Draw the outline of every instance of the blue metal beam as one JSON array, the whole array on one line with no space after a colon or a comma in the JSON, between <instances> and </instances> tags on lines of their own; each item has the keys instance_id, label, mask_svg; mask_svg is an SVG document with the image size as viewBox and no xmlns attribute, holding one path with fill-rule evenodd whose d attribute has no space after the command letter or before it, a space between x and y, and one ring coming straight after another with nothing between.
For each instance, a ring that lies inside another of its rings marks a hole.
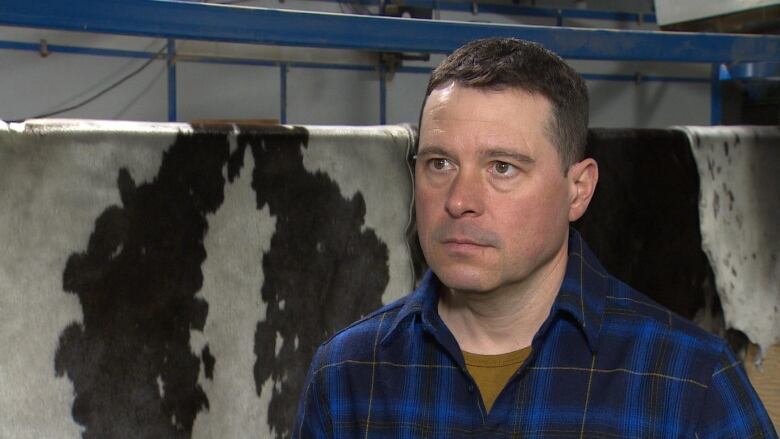
<instances>
[{"instance_id":1,"label":"blue metal beam","mask_svg":"<svg viewBox=\"0 0 780 439\"><path fill-rule=\"evenodd\" d=\"M200 63L265 67L282 67L281 71L285 72L281 77L286 82L286 71L291 68L341 70L370 72L377 71L379 67L371 65L322 63L310 62L287 62L225 57L176 55L176 64L189 63ZM142 52L95 48L54 45L48 45L49 53L62 53L86 55L139 58L152 58L158 55L152 52ZM709 84L711 79L702 77L653 75L640 75L640 82L668 82ZM619 74L579 73L587 81L604 81L637 82L637 75ZM40 48L40 43L26 43L0 40L0 49L20 50L38 52ZM399 73L431 75L432 67L408 66L402 66L395 70ZM721 66L721 73L720 80L728 80L732 79L729 72L725 66Z\"/></svg>"},{"instance_id":2,"label":"blue metal beam","mask_svg":"<svg viewBox=\"0 0 780 439\"><path fill-rule=\"evenodd\" d=\"M131 58L154 58L158 55L153 52L134 51L126 50L80 47L51 44L47 46L49 53L60 53L82 55ZM41 43L34 43L0 40L0 49L16 50L20 50L38 52L41 47Z\"/></svg>"},{"instance_id":3,"label":"blue metal beam","mask_svg":"<svg viewBox=\"0 0 780 439\"><path fill-rule=\"evenodd\" d=\"M695 62L780 61L780 36L678 33L470 23L307 12L162 0L81 0L77 2L64 2L60 0L5 0L0 3L0 24L8 25L165 38L201 40L383 51L446 53L472 39L491 36L512 36L539 42L565 58L575 59Z\"/></svg>"},{"instance_id":4,"label":"blue metal beam","mask_svg":"<svg viewBox=\"0 0 780 439\"><path fill-rule=\"evenodd\" d=\"M478 14L487 13L506 15L555 18L559 17L577 19L602 20L624 22L635 22L656 23L656 14L648 13L605 11L583 9L555 8L509 4L487 3L478 3ZM447 0L403 0L403 6L427 8L461 12L472 12L472 6L471 2ZM365 6L377 5L377 0L361 0L361 4ZM335 3L340 0L328 0Z\"/></svg>"}]
</instances>

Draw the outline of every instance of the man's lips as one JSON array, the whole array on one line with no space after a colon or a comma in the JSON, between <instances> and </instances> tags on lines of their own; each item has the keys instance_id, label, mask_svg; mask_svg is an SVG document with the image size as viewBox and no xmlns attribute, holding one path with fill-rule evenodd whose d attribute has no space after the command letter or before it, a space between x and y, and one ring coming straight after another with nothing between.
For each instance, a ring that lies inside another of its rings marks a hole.
<instances>
[{"instance_id":1,"label":"man's lips","mask_svg":"<svg viewBox=\"0 0 780 439\"><path fill-rule=\"evenodd\" d=\"M441 242L446 245L461 246L489 247L492 245L467 238L446 238Z\"/></svg>"},{"instance_id":2,"label":"man's lips","mask_svg":"<svg viewBox=\"0 0 780 439\"><path fill-rule=\"evenodd\" d=\"M466 238L449 238L442 241L440 241L443 249L446 253L454 255L470 255L481 254L492 247L491 245L480 241Z\"/></svg>"},{"instance_id":3,"label":"man's lips","mask_svg":"<svg viewBox=\"0 0 780 439\"><path fill-rule=\"evenodd\" d=\"M433 242L437 242L445 248L455 251L483 251L488 248L499 248L500 239L498 238L497 234L489 230L467 223L444 223L433 229L431 238Z\"/></svg>"}]
</instances>

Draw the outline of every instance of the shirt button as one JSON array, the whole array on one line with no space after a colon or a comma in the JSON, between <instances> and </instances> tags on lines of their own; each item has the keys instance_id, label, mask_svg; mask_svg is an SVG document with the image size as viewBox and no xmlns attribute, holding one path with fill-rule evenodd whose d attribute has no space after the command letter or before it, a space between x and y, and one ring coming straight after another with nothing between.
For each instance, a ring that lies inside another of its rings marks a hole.
<instances>
[{"instance_id":1,"label":"shirt button","mask_svg":"<svg viewBox=\"0 0 780 439\"><path fill-rule=\"evenodd\" d=\"M469 392L474 392L475 388L476 387L472 384L469 384L468 388Z\"/></svg>"}]
</instances>

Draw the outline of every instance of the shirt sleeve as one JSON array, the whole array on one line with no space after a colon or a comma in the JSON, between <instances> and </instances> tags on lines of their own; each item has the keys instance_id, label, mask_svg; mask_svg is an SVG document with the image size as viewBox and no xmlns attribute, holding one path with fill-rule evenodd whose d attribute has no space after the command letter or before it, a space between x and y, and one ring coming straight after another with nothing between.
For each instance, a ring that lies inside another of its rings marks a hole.
<instances>
[{"instance_id":1,"label":"shirt sleeve","mask_svg":"<svg viewBox=\"0 0 780 439\"><path fill-rule=\"evenodd\" d=\"M719 359L716 363L703 403L702 412L696 430L695 437L700 439L719 438L778 438L772 422L749 380L742 364L724 343Z\"/></svg>"},{"instance_id":2,"label":"shirt sleeve","mask_svg":"<svg viewBox=\"0 0 780 439\"><path fill-rule=\"evenodd\" d=\"M304 383L303 390L299 404L291 439L322 439L329 438L325 425L322 407L321 395L317 381L319 359L321 358L321 346L315 353Z\"/></svg>"}]
</instances>

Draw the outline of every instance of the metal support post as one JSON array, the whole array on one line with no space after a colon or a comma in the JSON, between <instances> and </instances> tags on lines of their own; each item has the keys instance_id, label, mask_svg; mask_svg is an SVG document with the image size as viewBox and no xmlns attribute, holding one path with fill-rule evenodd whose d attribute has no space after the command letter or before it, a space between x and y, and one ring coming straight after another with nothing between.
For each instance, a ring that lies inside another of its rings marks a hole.
<instances>
[{"instance_id":1,"label":"metal support post","mask_svg":"<svg viewBox=\"0 0 780 439\"><path fill-rule=\"evenodd\" d=\"M286 63L280 63L279 67L280 75L280 124L287 124L287 77L288 67Z\"/></svg>"},{"instance_id":2,"label":"metal support post","mask_svg":"<svg viewBox=\"0 0 780 439\"><path fill-rule=\"evenodd\" d=\"M386 93L387 95L386 86L386 69L384 65L380 63L379 68L379 80L380 102L380 113L379 122L382 126L386 124Z\"/></svg>"},{"instance_id":3,"label":"metal support post","mask_svg":"<svg viewBox=\"0 0 780 439\"><path fill-rule=\"evenodd\" d=\"M169 38L167 41L167 61L166 65L167 69L167 84L168 106L168 121L173 122L177 121L177 93L175 49L175 40Z\"/></svg>"},{"instance_id":4,"label":"metal support post","mask_svg":"<svg viewBox=\"0 0 780 439\"><path fill-rule=\"evenodd\" d=\"M718 125L722 124L722 98L720 76L721 65L718 63L714 63L711 68L711 112L710 125Z\"/></svg>"}]
</instances>

